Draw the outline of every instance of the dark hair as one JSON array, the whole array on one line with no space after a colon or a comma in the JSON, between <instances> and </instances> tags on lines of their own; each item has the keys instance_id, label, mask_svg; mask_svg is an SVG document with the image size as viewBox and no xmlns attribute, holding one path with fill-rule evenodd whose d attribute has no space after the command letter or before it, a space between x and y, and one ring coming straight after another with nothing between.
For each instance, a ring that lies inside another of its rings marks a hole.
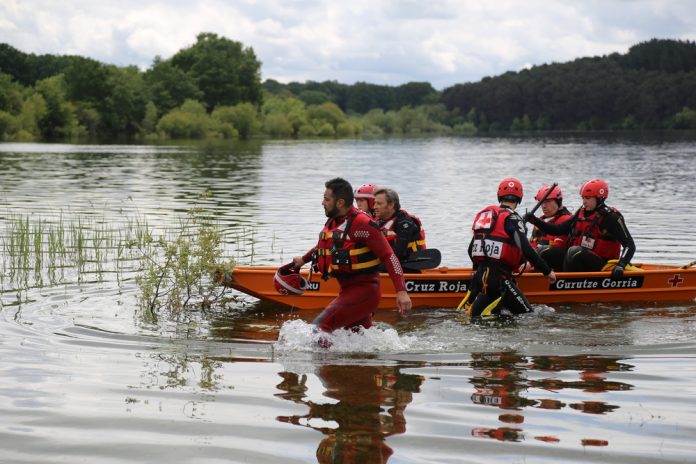
<instances>
[{"instance_id":1,"label":"dark hair","mask_svg":"<svg viewBox=\"0 0 696 464\"><path fill-rule=\"evenodd\" d=\"M336 200L341 199L345 200L346 206L351 206L354 201L354 196L353 189L350 183L342 178L338 177L325 182L325 188L330 189L333 195Z\"/></svg>"},{"instance_id":2,"label":"dark hair","mask_svg":"<svg viewBox=\"0 0 696 464\"><path fill-rule=\"evenodd\" d=\"M379 188L374 194L375 196L379 194L384 194L388 203L393 203L396 211L400 211L400 201L398 193L392 189L388 188Z\"/></svg>"},{"instance_id":3,"label":"dark hair","mask_svg":"<svg viewBox=\"0 0 696 464\"><path fill-rule=\"evenodd\" d=\"M506 195L502 196L498 196L498 202L503 202L503 201L516 203L518 206L521 202L521 198L515 195Z\"/></svg>"}]
</instances>

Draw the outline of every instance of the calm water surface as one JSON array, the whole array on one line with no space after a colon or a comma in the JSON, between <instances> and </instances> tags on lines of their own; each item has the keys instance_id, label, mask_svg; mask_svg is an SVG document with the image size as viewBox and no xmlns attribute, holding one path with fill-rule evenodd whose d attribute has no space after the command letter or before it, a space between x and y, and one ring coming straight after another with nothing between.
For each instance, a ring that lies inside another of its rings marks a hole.
<instances>
[{"instance_id":1,"label":"calm water surface","mask_svg":"<svg viewBox=\"0 0 696 464\"><path fill-rule=\"evenodd\" d=\"M541 139L450 139L258 143L181 146L137 146L0 144L0 230L3 258L0 321L0 463L95 462L278 462L363 463L478 462L525 463L551 462L696 463L696 302L662 304L547 306L509 326L470 326L451 308L422 309L404 317L393 311L379 313L377 326L362 335L346 335L328 352L312 348L307 324L317 313L294 311L237 294L226 310L147 321L138 309L134 267L119 262L102 268L90 261L80 274L68 268L53 276L28 276L23 287L11 278L7 252L13 216L29 215L32 224L79 217L118 228L139 217L158 230L176 225L193 205L200 205L226 229L225 256L240 263L279 264L310 248L324 220L321 199L324 181L339 174L356 185L369 182L391 186L401 193L403 207L422 217L430 245L443 251L443 266L465 266L471 219L477 210L493 202L498 180L511 175L519 177L527 190L523 207L531 208L537 187L558 180L571 210L581 205L576 190L588 178L603 177L611 183L609 203L622 211L639 248L634 261L684 264L696 258L692 216L696 145L689 141L629 140L562 137Z\"/></svg>"}]
</instances>

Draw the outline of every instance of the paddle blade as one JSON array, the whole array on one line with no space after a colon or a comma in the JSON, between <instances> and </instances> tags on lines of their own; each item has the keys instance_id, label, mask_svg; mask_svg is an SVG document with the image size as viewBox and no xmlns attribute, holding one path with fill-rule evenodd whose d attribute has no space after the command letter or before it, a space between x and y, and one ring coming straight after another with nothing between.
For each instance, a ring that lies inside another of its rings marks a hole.
<instances>
[{"instance_id":1,"label":"paddle blade","mask_svg":"<svg viewBox=\"0 0 696 464\"><path fill-rule=\"evenodd\" d=\"M417 270L434 268L440 265L441 259L441 254L439 250L430 248L429 249L419 250L411 254L406 260L402 262L403 267L407 269Z\"/></svg>"}]
</instances>

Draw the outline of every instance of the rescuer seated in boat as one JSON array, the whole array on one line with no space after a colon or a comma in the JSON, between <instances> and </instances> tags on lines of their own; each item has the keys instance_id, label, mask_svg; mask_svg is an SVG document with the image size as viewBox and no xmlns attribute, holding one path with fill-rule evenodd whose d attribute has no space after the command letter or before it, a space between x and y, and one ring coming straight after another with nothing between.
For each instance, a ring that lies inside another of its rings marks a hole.
<instances>
[{"instance_id":1,"label":"rescuer seated in boat","mask_svg":"<svg viewBox=\"0 0 696 464\"><path fill-rule=\"evenodd\" d=\"M374 206L375 198L375 193L379 188L374 184L364 184L355 189L354 196L358 209L369 214L372 218L376 218Z\"/></svg>"},{"instance_id":2,"label":"rescuer seated in boat","mask_svg":"<svg viewBox=\"0 0 696 464\"><path fill-rule=\"evenodd\" d=\"M312 261L313 269L322 274L323 279L336 278L340 286L339 295L312 321L317 327L326 332L331 332L339 328L372 327L372 313L377 309L381 297L379 269L380 261L384 262L396 290L396 305L402 314L410 310L412 305L406 290L402 267L377 224L365 213L353 206L354 196L350 183L340 177L326 182L322 205L328 218L321 232L318 244L303 256L293 257L294 266L299 269L303 264Z\"/></svg>"},{"instance_id":3,"label":"rescuer seated in boat","mask_svg":"<svg viewBox=\"0 0 696 464\"><path fill-rule=\"evenodd\" d=\"M617 209L607 206L605 202L609 192L608 184L601 179L593 179L584 183L580 189L583 205L572 217L565 221L553 224L545 222L531 215L525 215L525 219L533 224L543 231L554 235L569 234L569 247L565 255L563 269L567 272L591 272L604 270L610 260L618 260L612 272L612 278L619 279L623 277L624 269L629 263L635 252L635 243L627 228L622 215Z\"/></svg>"},{"instance_id":4,"label":"rescuer seated in boat","mask_svg":"<svg viewBox=\"0 0 696 464\"><path fill-rule=\"evenodd\" d=\"M530 303L518 287L513 276L513 270L517 269L525 258L538 270L548 277L549 283L554 283L556 279L555 273L543 259L533 249L526 236L526 227L520 216L514 211L523 198L523 186L516 178L506 178L499 185L497 194L500 205L488 206L477 214L472 225L473 235L468 249L468 253L476 270L472 280L471 291L475 298L470 308L471 317L486 316L490 314L498 315L519 314L533 311Z\"/></svg>"},{"instance_id":5,"label":"rescuer seated in boat","mask_svg":"<svg viewBox=\"0 0 696 464\"><path fill-rule=\"evenodd\" d=\"M559 272L563 270L563 263L568 246L569 237L567 234L563 235L553 235L542 232L539 228L535 226L531 234L530 243L540 256L551 266L554 271ZM545 200L541 203L542 215L539 219L547 223L555 224L567 220L573 216L562 203L563 199L562 192L559 186L547 185L540 188L535 197L535 200L540 201L549 192Z\"/></svg>"},{"instance_id":6,"label":"rescuer seated in boat","mask_svg":"<svg viewBox=\"0 0 696 464\"><path fill-rule=\"evenodd\" d=\"M410 272L420 272L409 270L407 261L412 253L426 248L425 233L419 218L409 213L401 208L399 197L398 193L392 189L386 188L380 188L375 193L374 207L379 226L405 271Z\"/></svg>"}]
</instances>

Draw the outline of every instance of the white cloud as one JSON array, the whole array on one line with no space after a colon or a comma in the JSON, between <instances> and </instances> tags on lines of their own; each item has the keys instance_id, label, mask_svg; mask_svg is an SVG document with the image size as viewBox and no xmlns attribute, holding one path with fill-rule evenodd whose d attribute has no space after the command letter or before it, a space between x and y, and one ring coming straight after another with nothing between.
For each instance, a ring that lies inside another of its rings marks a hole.
<instances>
[{"instance_id":1,"label":"white cloud","mask_svg":"<svg viewBox=\"0 0 696 464\"><path fill-rule=\"evenodd\" d=\"M409 81L429 81L439 88L544 63L566 61L580 57L626 51L631 45L654 37L696 40L696 11L689 0L590 0L579 2L568 0L531 0L523 4L514 0L483 2L476 0L433 0L426 2L411 0L352 0L348 2L321 0L244 0L233 2L222 0L184 1L122 0L118 2L70 0L58 3L51 0L3 0L0 4L0 39L26 52L82 55L120 65L134 64L147 68L157 54L166 58L192 43L199 32L214 32L252 47L261 61L263 77L281 80L336 80L347 83L362 81L397 85Z\"/></svg>"}]
</instances>

